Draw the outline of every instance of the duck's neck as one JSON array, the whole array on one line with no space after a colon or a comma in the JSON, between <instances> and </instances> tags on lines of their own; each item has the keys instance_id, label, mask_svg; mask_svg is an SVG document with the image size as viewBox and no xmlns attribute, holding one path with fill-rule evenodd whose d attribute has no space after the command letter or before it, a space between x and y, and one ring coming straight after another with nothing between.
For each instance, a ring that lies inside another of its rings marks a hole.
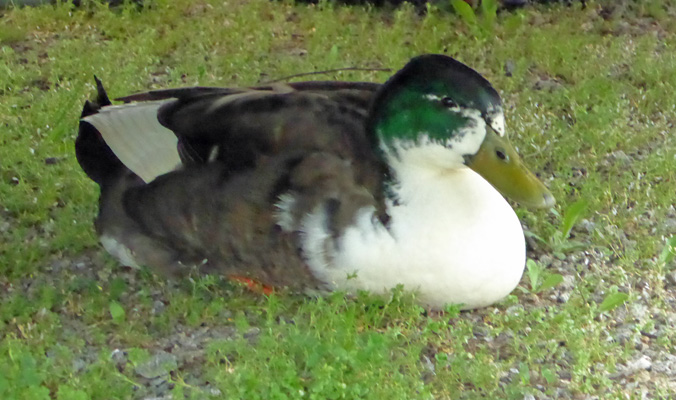
<instances>
[{"instance_id":1,"label":"duck's neck","mask_svg":"<svg viewBox=\"0 0 676 400\"><path fill-rule=\"evenodd\" d=\"M388 209L391 218L390 223L393 230L402 229L406 230L417 229L424 231L436 230L438 236L443 236L453 229L448 228L461 224L469 225L470 221L481 217L486 208L491 208L498 204L507 204L500 194L480 176L463 164L461 156L442 146L431 145L400 150L394 154L388 154L388 163L391 169L391 180L389 184L389 193L392 197Z\"/></svg>"},{"instance_id":2,"label":"duck's neck","mask_svg":"<svg viewBox=\"0 0 676 400\"><path fill-rule=\"evenodd\" d=\"M383 149L383 155L390 170L385 186L386 195L393 205L404 205L400 203L405 198L407 206L411 206L410 201L418 200L424 203L431 196L440 200L444 198L443 190L455 190L456 184L452 183L453 178L472 171L463 164L463 158L442 145L430 144L413 146L398 146L391 150Z\"/></svg>"}]
</instances>

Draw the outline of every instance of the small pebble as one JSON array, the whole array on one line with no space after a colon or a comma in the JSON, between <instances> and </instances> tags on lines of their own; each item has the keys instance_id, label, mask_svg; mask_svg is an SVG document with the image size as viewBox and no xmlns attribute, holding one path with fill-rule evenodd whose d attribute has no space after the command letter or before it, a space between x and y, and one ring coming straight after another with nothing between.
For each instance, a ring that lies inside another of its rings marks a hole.
<instances>
[{"instance_id":1,"label":"small pebble","mask_svg":"<svg viewBox=\"0 0 676 400\"><path fill-rule=\"evenodd\" d=\"M622 165L627 165L631 163L632 159L625 152L621 150L618 150L611 153L610 156L612 158L619 162Z\"/></svg>"},{"instance_id":2,"label":"small pebble","mask_svg":"<svg viewBox=\"0 0 676 400\"><path fill-rule=\"evenodd\" d=\"M253 339L257 338L260 333L260 328L256 327L252 327L245 333L244 333L243 337L246 339Z\"/></svg>"},{"instance_id":3,"label":"small pebble","mask_svg":"<svg viewBox=\"0 0 676 400\"><path fill-rule=\"evenodd\" d=\"M178 368L177 359L175 355L162 351L160 351L145 362L139 365L135 368L135 372L144 378L151 379L157 378L168 374L169 372Z\"/></svg>"},{"instance_id":4,"label":"small pebble","mask_svg":"<svg viewBox=\"0 0 676 400\"><path fill-rule=\"evenodd\" d=\"M73 372L76 373L80 372L85 369L85 368L87 364L83 359L79 358L73 360L72 364Z\"/></svg>"},{"instance_id":5,"label":"small pebble","mask_svg":"<svg viewBox=\"0 0 676 400\"><path fill-rule=\"evenodd\" d=\"M482 338L487 336L489 332L489 331L487 328L478 326L473 328L473 333L475 337L479 337Z\"/></svg>"},{"instance_id":6,"label":"small pebble","mask_svg":"<svg viewBox=\"0 0 676 400\"><path fill-rule=\"evenodd\" d=\"M156 300L153 304L152 313L156 315L161 314L164 310L166 308L165 304L161 301L160 300Z\"/></svg>"},{"instance_id":7,"label":"small pebble","mask_svg":"<svg viewBox=\"0 0 676 400\"><path fill-rule=\"evenodd\" d=\"M672 286L676 286L676 270L672 271L671 271L666 274L666 280L668 284Z\"/></svg>"},{"instance_id":8,"label":"small pebble","mask_svg":"<svg viewBox=\"0 0 676 400\"><path fill-rule=\"evenodd\" d=\"M552 92L559 89L563 87L563 85L556 81L551 79L540 79L535 83L534 88L536 90L545 90L551 92Z\"/></svg>"},{"instance_id":9,"label":"small pebble","mask_svg":"<svg viewBox=\"0 0 676 400\"><path fill-rule=\"evenodd\" d=\"M676 231L676 218L667 218L667 219L663 221L664 227L667 231Z\"/></svg>"},{"instance_id":10,"label":"small pebble","mask_svg":"<svg viewBox=\"0 0 676 400\"><path fill-rule=\"evenodd\" d=\"M568 302L569 298L570 300L571 293L569 292L563 292L557 296L556 299L557 302L562 304Z\"/></svg>"},{"instance_id":11,"label":"small pebble","mask_svg":"<svg viewBox=\"0 0 676 400\"><path fill-rule=\"evenodd\" d=\"M596 229L596 225L594 222L590 221L587 219L583 219L579 222L579 226L588 233L593 233Z\"/></svg>"},{"instance_id":12,"label":"small pebble","mask_svg":"<svg viewBox=\"0 0 676 400\"><path fill-rule=\"evenodd\" d=\"M434 362L433 364L430 359L430 358L423 354L422 358L422 362L424 370L432 375L436 375Z\"/></svg>"},{"instance_id":13,"label":"small pebble","mask_svg":"<svg viewBox=\"0 0 676 400\"><path fill-rule=\"evenodd\" d=\"M645 370L649 370L652 366L652 362L650 357L643 355L639 358L629 362L624 366L618 366L618 372L610 375L611 379L615 379L627 377L631 376L641 371Z\"/></svg>"},{"instance_id":14,"label":"small pebble","mask_svg":"<svg viewBox=\"0 0 676 400\"><path fill-rule=\"evenodd\" d=\"M513 76L514 68L515 70L515 62L512 60L507 60L505 63L504 69L505 73L505 76L509 77Z\"/></svg>"},{"instance_id":15,"label":"small pebble","mask_svg":"<svg viewBox=\"0 0 676 400\"><path fill-rule=\"evenodd\" d=\"M111 352L111 359L115 365L119 367L123 367L126 365L127 361L127 354L123 351L119 349L116 349Z\"/></svg>"},{"instance_id":16,"label":"small pebble","mask_svg":"<svg viewBox=\"0 0 676 400\"><path fill-rule=\"evenodd\" d=\"M572 380L572 376L571 372L563 370L558 372L559 378L562 380Z\"/></svg>"}]
</instances>

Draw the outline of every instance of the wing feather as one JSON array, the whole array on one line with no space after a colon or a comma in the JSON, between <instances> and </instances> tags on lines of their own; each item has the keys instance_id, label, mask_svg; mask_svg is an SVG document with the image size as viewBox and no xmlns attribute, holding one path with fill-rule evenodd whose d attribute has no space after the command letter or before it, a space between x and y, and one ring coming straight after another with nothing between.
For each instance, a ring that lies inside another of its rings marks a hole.
<instances>
[{"instance_id":1,"label":"wing feather","mask_svg":"<svg viewBox=\"0 0 676 400\"><path fill-rule=\"evenodd\" d=\"M168 102L167 100L102 107L98 113L83 118L84 121L92 125L99 131L107 145L124 165L146 182L150 182L159 176L176 169L181 163L177 148L178 139L172 131L163 126L158 122L157 115L159 108Z\"/></svg>"}]
</instances>

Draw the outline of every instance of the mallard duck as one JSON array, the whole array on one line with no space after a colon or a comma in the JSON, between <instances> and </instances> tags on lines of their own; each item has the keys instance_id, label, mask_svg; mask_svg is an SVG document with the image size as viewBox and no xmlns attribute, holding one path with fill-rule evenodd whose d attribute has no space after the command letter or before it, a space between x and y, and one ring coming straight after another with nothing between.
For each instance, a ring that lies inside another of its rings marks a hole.
<instances>
[{"instance_id":1,"label":"mallard duck","mask_svg":"<svg viewBox=\"0 0 676 400\"><path fill-rule=\"evenodd\" d=\"M499 94L484 77L461 62L443 55L416 56L385 83L311 81L240 89L198 87L152 91L121 98L124 104L113 106L97 78L98 99L85 104L76 142L76 156L87 175L101 186L99 213L95 225L104 248L124 265L144 265L177 275L192 269L251 279L269 286L309 291L360 290L384 293L399 285L416 293L420 303L436 310L455 302L466 308L485 307L503 298L517 286L525 265L525 243L521 223L502 194L528 207L551 207L555 200L545 186L524 166L505 134L505 120Z\"/></svg>"}]
</instances>

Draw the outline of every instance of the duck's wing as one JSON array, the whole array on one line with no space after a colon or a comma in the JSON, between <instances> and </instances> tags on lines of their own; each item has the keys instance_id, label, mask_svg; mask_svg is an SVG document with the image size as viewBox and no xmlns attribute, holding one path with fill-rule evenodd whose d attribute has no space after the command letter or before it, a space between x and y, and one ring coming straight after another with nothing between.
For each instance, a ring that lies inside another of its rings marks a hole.
<instances>
[{"instance_id":1,"label":"duck's wing","mask_svg":"<svg viewBox=\"0 0 676 400\"><path fill-rule=\"evenodd\" d=\"M234 171L249 168L254 164L259 154L276 154L289 148L329 151L345 158L365 157L362 152L372 150L372 142L366 137L365 122L372 98L378 85L361 83L333 82L302 82L296 84L258 87L246 90L230 89L225 91L191 90L184 93L171 92L177 99L164 105L158 111L158 121L177 135L181 154L185 162L205 162L215 158Z\"/></svg>"},{"instance_id":2,"label":"duck's wing","mask_svg":"<svg viewBox=\"0 0 676 400\"><path fill-rule=\"evenodd\" d=\"M227 170L235 172L250 168L255 164L258 157L273 155L291 148L330 152L346 159L374 161L373 142L366 134L365 123L371 99L380 85L360 82L301 82L248 88L220 88L198 87L153 91L120 98L125 104L116 106L108 105L90 110L83 118L80 129L80 136L96 138L89 130L97 131L111 150L124 165L148 182L160 175L175 169L178 164L197 164L217 160L225 165ZM82 166L94 180L96 174L90 165ZM87 163L86 156L78 158ZM99 92L105 93L99 85Z\"/></svg>"}]
</instances>

